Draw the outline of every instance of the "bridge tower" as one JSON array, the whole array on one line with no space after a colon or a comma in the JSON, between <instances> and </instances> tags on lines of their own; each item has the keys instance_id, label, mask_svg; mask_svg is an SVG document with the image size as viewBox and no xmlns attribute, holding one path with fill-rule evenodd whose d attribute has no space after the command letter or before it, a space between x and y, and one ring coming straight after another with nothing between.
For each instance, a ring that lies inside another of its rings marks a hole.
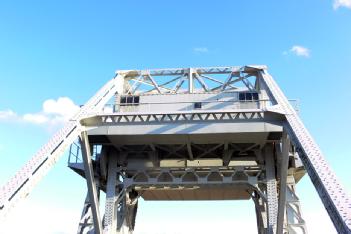
<instances>
[{"instance_id":1,"label":"bridge tower","mask_svg":"<svg viewBox=\"0 0 351 234\"><path fill-rule=\"evenodd\" d=\"M244 66L240 67L223 67L135 70L121 70L87 102L73 118L0 190L0 211L3 216L19 200L24 198L69 147L69 167L86 180L88 189L77 233L132 233L135 226L139 198L146 200L253 200L255 207L258 233L307 233L306 225L301 213L301 207L296 191L296 184L307 173L316 189L338 233L351 233L351 200L326 162L319 148L300 120L296 111L267 71L266 66ZM106 197L105 204L101 204L100 198L104 193ZM104 213L100 215L100 208L104 205Z\"/></svg>"}]
</instances>

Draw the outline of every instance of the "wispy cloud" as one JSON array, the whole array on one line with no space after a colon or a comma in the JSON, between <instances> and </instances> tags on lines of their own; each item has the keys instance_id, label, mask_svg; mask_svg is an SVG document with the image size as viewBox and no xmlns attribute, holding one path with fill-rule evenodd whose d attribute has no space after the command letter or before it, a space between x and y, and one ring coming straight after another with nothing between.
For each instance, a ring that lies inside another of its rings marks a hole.
<instances>
[{"instance_id":1,"label":"wispy cloud","mask_svg":"<svg viewBox=\"0 0 351 234\"><path fill-rule=\"evenodd\" d=\"M74 114L80 109L70 98L66 97L60 97L56 100L52 99L45 100L43 104L41 112L32 113L28 113L21 115L18 114L14 111L10 109L0 111L0 121L24 122L28 123L37 124L41 124L54 125L61 124L68 120Z\"/></svg>"},{"instance_id":2,"label":"wispy cloud","mask_svg":"<svg viewBox=\"0 0 351 234\"><path fill-rule=\"evenodd\" d=\"M1 233L10 233L14 234L25 233L48 234L64 234L73 233L79 220L79 212L73 208L69 206L62 207L60 206L56 206L54 202L52 204L48 203L41 202L41 203L36 202L31 199L27 199L26 202L20 203L6 216L1 224ZM18 225L18 220L22 221L21 225Z\"/></svg>"},{"instance_id":3,"label":"wispy cloud","mask_svg":"<svg viewBox=\"0 0 351 234\"><path fill-rule=\"evenodd\" d=\"M308 57L310 57L310 49L307 48L299 45L295 45L293 46L288 50L290 51L285 51L284 50L283 55L294 54L294 55L307 58Z\"/></svg>"},{"instance_id":4,"label":"wispy cloud","mask_svg":"<svg viewBox=\"0 0 351 234\"><path fill-rule=\"evenodd\" d=\"M1 111L0 109L0 121L5 120L16 119L18 117L16 113L13 111L9 109L5 110Z\"/></svg>"},{"instance_id":5,"label":"wispy cloud","mask_svg":"<svg viewBox=\"0 0 351 234\"><path fill-rule=\"evenodd\" d=\"M343 7L351 9L351 0L334 0L333 6L334 10L336 10L341 7Z\"/></svg>"},{"instance_id":6,"label":"wispy cloud","mask_svg":"<svg viewBox=\"0 0 351 234\"><path fill-rule=\"evenodd\" d=\"M206 47L197 47L193 48L193 51L197 53L208 53L209 51L210 50Z\"/></svg>"}]
</instances>

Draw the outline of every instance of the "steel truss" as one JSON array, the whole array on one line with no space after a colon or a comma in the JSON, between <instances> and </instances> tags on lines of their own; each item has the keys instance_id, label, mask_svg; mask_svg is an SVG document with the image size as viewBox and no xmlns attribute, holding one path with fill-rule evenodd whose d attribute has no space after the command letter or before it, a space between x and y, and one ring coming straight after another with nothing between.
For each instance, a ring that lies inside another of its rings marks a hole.
<instances>
[{"instance_id":1,"label":"steel truss","mask_svg":"<svg viewBox=\"0 0 351 234\"><path fill-rule=\"evenodd\" d=\"M178 123L192 121L202 122L224 120L228 121L262 119L267 111L274 112L284 117L284 128L293 146L310 177L338 233L351 233L351 199L339 182L324 158L319 148L278 86L266 70L266 66L244 66L242 67L220 67L200 68L116 71L116 76L98 91L80 110L48 143L44 145L24 167L0 189L0 216L5 215L17 202L25 197L45 175L60 157L69 145L75 141L86 130L86 126L119 124L126 123L144 123L153 122ZM137 95L211 93L238 91L242 90L240 84L248 91L258 91L263 88L267 90L271 106L259 105L256 110L224 111L207 112L203 111L159 113L135 113L106 115L101 112L105 104L115 95ZM301 232L306 232L295 190L295 184L290 175L284 176L283 169L279 171L278 182L269 157L264 160L266 164L265 169L270 168L265 174L266 183L257 187L250 192L256 205L259 232L279 233L282 227L285 232L294 233L298 228ZM88 182L89 194L89 202L85 202L85 211L81 219L88 220L89 225L80 225L83 229L90 230L91 215L88 214L90 209L93 217L94 225L94 231L99 233L99 224L107 233L111 230L126 230L130 233L134 228L137 196L133 190L119 185L124 181L119 181L124 175L130 185L148 186L145 181L136 181L137 176L128 177L127 171L108 168L108 174L121 173L117 178L108 180L106 190L106 207L102 225L98 212L98 193L94 179L93 166L88 162L91 155L86 144L84 156L85 175L90 178ZM160 172L162 176L175 183L194 183L194 181L185 181L173 175L173 171L169 170ZM228 177L219 169L208 173L213 173L222 179L221 184L227 180L232 183L235 173ZM169 182L148 177L148 172L144 171L143 177L161 186L169 186ZM193 171L193 178L197 178L196 186L202 182L209 184L213 182L198 175ZM286 168L286 160L282 157L280 168ZM185 145L191 158L191 145ZM279 217L284 213L284 221ZM281 152L286 152L282 147Z\"/></svg>"}]
</instances>

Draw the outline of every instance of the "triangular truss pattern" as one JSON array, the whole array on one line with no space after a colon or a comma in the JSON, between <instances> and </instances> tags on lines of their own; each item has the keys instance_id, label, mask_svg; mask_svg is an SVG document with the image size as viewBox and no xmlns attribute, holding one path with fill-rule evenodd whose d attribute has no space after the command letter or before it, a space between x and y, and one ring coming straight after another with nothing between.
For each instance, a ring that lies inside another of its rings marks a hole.
<instances>
[{"instance_id":1,"label":"triangular truss pattern","mask_svg":"<svg viewBox=\"0 0 351 234\"><path fill-rule=\"evenodd\" d=\"M61 157L66 149L74 142L82 130L82 127L79 121L83 118L95 112L99 112L109 99L114 96L118 89L118 79L120 78L118 75L108 82L93 96L67 124L50 139L48 143L43 146L16 174L16 175L9 180L0 190L0 215L3 216L21 199L25 198L35 186Z\"/></svg>"},{"instance_id":2,"label":"triangular truss pattern","mask_svg":"<svg viewBox=\"0 0 351 234\"><path fill-rule=\"evenodd\" d=\"M251 91L255 91L256 84L251 82L249 78L256 78L256 73L249 69L243 69L239 67L219 67L215 68L200 68L178 69L147 70L145 71L118 71L125 76L124 93L130 95L139 94L137 95L154 94L166 94L189 93L196 93L219 92L234 90L238 90L241 86Z\"/></svg>"},{"instance_id":3,"label":"triangular truss pattern","mask_svg":"<svg viewBox=\"0 0 351 234\"><path fill-rule=\"evenodd\" d=\"M269 93L270 101L274 104L269 110L285 116L286 120L286 128L291 139L330 217L339 233L351 233L351 199L339 182L324 158L319 148L278 86L266 70L266 66L245 66L243 67L220 67L175 69L137 70L117 71L116 76L100 89L62 129L46 144L38 152L13 178L0 189L0 214L3 215L21 199L25 197L46 174L60 157L68 146L85 130L81 124L90 117L99 116L102 123L107 124L122 122L149 122L202 121L220 120L233 121L241 119L261 118L267 109L262 109L258 112L243 113L237 112L205 113L201 112L187 113L164 113L132 114L104 116L101 112L104 105L116 94L125 95L173 94L196 93L223 92L236 90L257 91L258 79L262 81ZM191 152L191 143L187 148Z\"/></svg>"}]
</instances>

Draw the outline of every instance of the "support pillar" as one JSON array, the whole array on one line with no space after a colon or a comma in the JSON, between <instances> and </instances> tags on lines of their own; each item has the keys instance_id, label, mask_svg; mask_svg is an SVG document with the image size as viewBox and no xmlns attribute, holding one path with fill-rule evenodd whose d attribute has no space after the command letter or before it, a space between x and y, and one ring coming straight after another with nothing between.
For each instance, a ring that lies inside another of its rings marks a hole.
<instances>
[{"instance_id":1,"label":"support pillar","mask_svg":"<svg viewBox=\"0 0 351 234\"><path fill-rule=\"evenodd\" d=\"M117 225L117 201L118 197L117 178L118 177L117 170L117 158L116 156L114 157L110 155L108 159L108 170L107 174L106 195L105 209L104 224L104 233L109 234L114 234L116 233Z\"/></svg>"},{"instance_id":2,"label":"support pillar","mask_svg":"<svg viewBox=\"0 0 351 234\"><path fill-rule=\"evenodd\" d=\"M302 217L301 207L298 196L296 195L295 184L295 180L293 176L294 175L289 175L287 179L286 200L286 218L285 223L286 229L285 233L302 234L307 234L307 230L305 221Z\"/></svg>"},{"instance_id":3,"label":"support pillar","mask_svg":"<svg viewBox=\"0 0 351 234\"><path fill-rule=\"evenodd\" d=\"M81 148L82 152L82 156L84 164L85 176L87 182L88 192L90 202L94 225L94 232L97 234L102 234L102 226L99 211L99 207L98 198L94 176L93 168L91 158L91 154L90 145L88 140L88 136L86 131L82 131L79 139L80 141Z\"/></svg>"},{"instance_id":4,"label":"support pillar","mask_svg":"<svg viewBox=\"0 0 351 234\"><path fill-rule=\"evenodd\" d=\"M125 193L123 197L120 201L118 205L117 216L118 214L117 230L116 234L132 234L134 230L137 210L137 197L133 199L133 192L127 192L129 193Z\"/></svg>"},{"instance_id":5,"label":"support pillar","mask_svg":"<svg viewBox=\"0 0 351 234\"><path fill-rule=\"evenodd\" d=\"M257 228L258 234L266 234L267 232L267 205L263 198L259 196L260 195L256 192L254 192L254 194L252 197L253 200L255 205L256 216L257 224Z\"/></svg>"},{"instance_id":6,"label":"support pillar","mask_svg":"<svg viewBox=\"0 0 351 234\"><path fill-rule=\"evenodd\" d=\"M277 190L276 179L274 162L273 145L271 144L267 144L265 148L266 178L267 182L266 186L267 186L266 192L267 196L268 216L268 224L267 233L270 234L274 234L276 230L277 220L278 203L277 196Z\"/></svg>"},{"instance_id":7,"label":"support pillar","mask_svg":"<svg viewBox=\"0 0 351 234\"><path fill-rule=\"evenodd\" d=\"M284 130L282 138L282 147L278 146L277 155L281 159L280 162L280 182L278 212L277 229L276 233L278 234L283 233L284 220L285 214L286 203L287 175L288 171L289 155L290 141L288 136L286 132Z\"/></svg>"},{"instance_id":8,"label":"support pillar","mask_svg":"<svg viewBox=\"0 0 351 234\"><path fill-rule=\"evenodd\" d=\"M104 233L109 234L130 234L134 231L138 202L137 204L137 200L139 196L137 192L133 190L127 191L127 188L124 187L122 178L123 174L118 167L118 160L117 155L110 154L108 160L108 171L106 191L106 204L105 208L104 229Z\"/></svg>"},{"instance_id":9,"label":"support pillar","mask_svg":"<svg viewBox=\"0 0 351 234\"><path fill-rule=\"evenodd\" d=\"M90 201L89 194L87 193L83 208L80 221L78 227L77 234L93 234L94 232L94 225L93 221L91 205ZM98 191L98 198L99 196L99 189Z\"/></svg>"}]
</instances>

